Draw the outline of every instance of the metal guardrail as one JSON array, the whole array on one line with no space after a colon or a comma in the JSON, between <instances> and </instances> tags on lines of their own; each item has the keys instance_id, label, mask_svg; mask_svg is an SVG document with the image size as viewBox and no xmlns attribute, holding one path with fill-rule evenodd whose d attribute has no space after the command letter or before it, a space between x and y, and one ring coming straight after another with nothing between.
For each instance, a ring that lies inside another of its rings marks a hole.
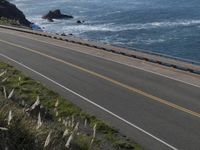
<instances>
[{"instance_id":1,"label":"metal guardrail","mask_svg":"<svg viewBox=\"0 0 200 150\"><path fill-rule=\"evenodd\" d=\"M165 66L175 68L182 71L186 71L192 73L200 75L200 68L199 70L183 66L179 65L180 64L175 64L159 60L158 60L144 56L142 56L134 54L126 53L127 52L117 50L113 48L108 48L105 46L100 45L92 43L93 44L86 42L77 40L64 36L60 36L55 34L50 34L43 32L36 31L20 28L16 27L6 26L0 25L0 29L1 28L18 31L26 33L33 34L46 37L64 41L73 43L81 45L99 49L100 50L102 50L130 57L138 59L147 61L153 63L159 64ZM191 61L186 59L183 59L166 55L161 54L147 51L143 50L135 49L133 51L139 52L144 54L148 54L153 56L157 56L173 60L177 60L177 61L199 66L200 64L200 62Z\"/></svg>"}]
</instances>

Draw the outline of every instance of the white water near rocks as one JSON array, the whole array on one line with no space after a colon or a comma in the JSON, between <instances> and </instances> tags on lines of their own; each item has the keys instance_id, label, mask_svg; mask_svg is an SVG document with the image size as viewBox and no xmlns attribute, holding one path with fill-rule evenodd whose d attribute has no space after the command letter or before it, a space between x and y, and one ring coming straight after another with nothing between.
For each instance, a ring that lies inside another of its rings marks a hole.
<instances>
[{"instance_id":1,"label":"white water near rocks","mask_svg":"<svg viewBox=\"0 0 200 150\"><path fill-rule=\"evenodd\" d=\"M31 0L13 0L14 3L24 12L28 19L40 26L45 31L50 32L72 34L79 37L87 39L116 45L129 48L137 48L182 58L196 61L200 61L200 0L175 0L171 1L167 0L114 0L110 1L106 0ZM74 16L75 18L71 20L56 20L53 22L49 22L40 18L50 10L54 10L55 9L61 9L62 12ZM85 24L77 24L76 20L84 20Z\"/></svg>"}]
</instances>

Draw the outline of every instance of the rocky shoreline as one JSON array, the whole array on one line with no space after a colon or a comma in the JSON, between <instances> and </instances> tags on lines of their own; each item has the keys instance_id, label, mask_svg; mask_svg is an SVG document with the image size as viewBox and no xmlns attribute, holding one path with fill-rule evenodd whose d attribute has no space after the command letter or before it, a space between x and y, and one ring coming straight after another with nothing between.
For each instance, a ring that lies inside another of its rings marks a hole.
<instances>
[{"instance_id":1,"label":"rocky shoreline","mask_svg":"<svg viewBox=\"0 0 200 150\"><path fill-rule=\"evenodd\" d=\"M26 18L23 12L19 9L13 4L6 0L0 0L0 24L15 26L23 27L27 27L31 29L36 30L42 31L42 29L38 26L35 24L31 22L27 19ZM54 19L74 19L74 17L72 15L64 14L61 13L60 9L55 9L57 10L51 10L46 14L42 16L42 19L45 19L49 21L50 22L54 22ZM77 25L85 23L85 21L83 20L76 20ZM65 32L64 34L63 32L62 36L66 36ZM68 35L72 35L74 34L70 34Z\"/></svg>"}]
</instances>

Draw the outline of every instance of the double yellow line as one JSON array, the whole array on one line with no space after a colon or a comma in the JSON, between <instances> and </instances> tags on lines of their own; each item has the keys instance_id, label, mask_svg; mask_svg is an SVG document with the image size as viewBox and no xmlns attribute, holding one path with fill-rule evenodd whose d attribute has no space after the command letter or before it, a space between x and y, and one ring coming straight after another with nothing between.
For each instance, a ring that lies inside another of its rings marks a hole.
<instances>
[{"instance_id":1,"label":"double yellow line","mask_svg":"<svg viewBox=\"0 0 200 150\"><path fill-rule=\"evenodd\" d=\"M153 101L159 102L160 103L164 105L166 105L177 110L184 112L193 116L199 117L200 119L200 113L198 113L183 107L168 101L155 96L140 90L125 84L111 78L87 69L71 63L55 57L49 55L26 47L16 44L0 39L0 42L5 43L9 45L23 49L30 52L38 54L45 57L53 60L64 64L77 69L81 71L85 72L89 74L105 80L110 82L114 84L124 88L134 93L137 93L146 97Z\"/></svg>"}]
</instances>

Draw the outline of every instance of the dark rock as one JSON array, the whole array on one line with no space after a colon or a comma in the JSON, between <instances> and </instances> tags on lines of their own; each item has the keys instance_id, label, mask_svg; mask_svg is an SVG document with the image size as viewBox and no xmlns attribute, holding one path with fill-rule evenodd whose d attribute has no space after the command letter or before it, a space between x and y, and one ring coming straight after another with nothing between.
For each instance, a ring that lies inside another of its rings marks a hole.
<instances>
[{"instance_id":1,"label":"dark rock","mask_svg":"<svg viewBox=\"0 0 200 150\"><path fill-rule=\"evenodd\" d=\"M83 23L79 20L77 20L77 24L81 24Z\"/></svg>"},{"instance_id":2,"label":"dark rock","mask_svg":"<svg viewBox=\"0 0 200 150\"><path fill-rule=\"evenodd\" d=\"M1 0L0 3L0 17L3 17L9 19L18 21L21 25L30 27L31 23L31 22L28 21L25 17L25 16L22 11L21 11L13 4L12 4L5 0Z\"/></svg>"},{"instance_id":3,"label":"dark rock","mask_svg":"<svg viewBox=\"0 0 200 150\"><path fill-rule=\"evenodd\" d=\"M86 21L82 20L84 21L78 20L77 19L77 24L82 24Z\"/></svg>"},{"instance_id":4,"label":"dark rock","mask_svg":"<svg viewBox=\"0 0 200 150\"><path fill-rule=\"evenodd\" d=\"M29 26L34 30L39 31L43 31L43 29L39 26L33 23Z\"/></svg>"},{"instance_id":5,"label":"dark rock","mask_svg":"<svg viewBox=\"0 0 200 150\"><path fill-rule=\"evenodd\" d=\"M66 34L64 33L62 33L61 36L66 36Z\"/></svg>"},{"instance_id":6,"label":"dark rock","mask_svg":"<svg viewBox=\"0 0 200 150\"><path fill-rule=\"evenodd\" d=\"M54 22L54 20L50 18L46 19L50 22Z\"/></svg>"},{"instance_id":7,"label":"dark rock","mask_svg":"<svg viewBox=\"0 0 200 150\"><path fill-rule=\"evenodd\" d=\"M73 16L62 14L58 8L57 10L53 11L49 11L49 12L41 18L51 20L54 19L72 19L73 17Z\"/></svg>"}]
</instances>

